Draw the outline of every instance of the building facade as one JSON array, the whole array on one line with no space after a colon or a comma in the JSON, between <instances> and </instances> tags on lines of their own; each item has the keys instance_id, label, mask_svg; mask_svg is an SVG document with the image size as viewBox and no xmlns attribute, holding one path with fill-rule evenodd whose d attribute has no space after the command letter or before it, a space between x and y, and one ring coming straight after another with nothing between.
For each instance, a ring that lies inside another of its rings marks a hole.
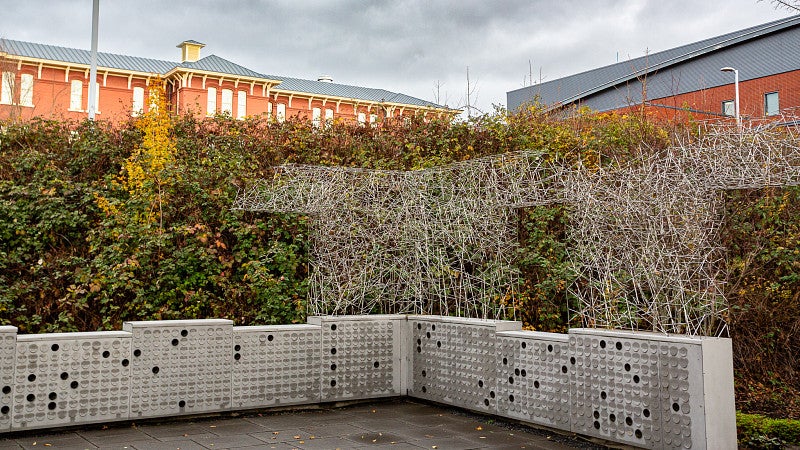
<instances>
[{"instance_id":1,"label":"building facade","mask_svg":"<svg viewBox=\"0 0 800 450\"><path fill-rule=\"evenodd\" d=\"M458 111L406 95L385 90L333 83L330 78L321 78L317 81L262 74L215 55L201 57L202 43L190 40L179 43L180 62L98 52L96 116L99 120L121 121L149 110L148 83L157 78L163 80L168 102L175 113L202 116L228 114L234 117L265 116L281 121L293 116L306 118L316 124L326 120L341 120L373 124L386 118L396 117L456 115ZM87 117L89 92L91 52L83 50L5 39L0 41L0 119L28 119L35 117L81 119Z\"/></svg>"},{"instance_id":2,"label":"building facade","mask_svg":"<svg viewBox=\"0 0 800 450\"><path fill-rule=\"evenodd\" d=\"M507 92L508 110L515 110L529 102L537 101L552 108L585 106L597 111L621 111L644 108L651 114L667 119L684 120L692 118L701 120L727 118L734 115L735 86L733 73L720 69L728 67L738 70L740 95L740 113L745 121L775 120L796 115L800 106L800 15L783 19L577 74Z\"/></svg>"}]
</instances>

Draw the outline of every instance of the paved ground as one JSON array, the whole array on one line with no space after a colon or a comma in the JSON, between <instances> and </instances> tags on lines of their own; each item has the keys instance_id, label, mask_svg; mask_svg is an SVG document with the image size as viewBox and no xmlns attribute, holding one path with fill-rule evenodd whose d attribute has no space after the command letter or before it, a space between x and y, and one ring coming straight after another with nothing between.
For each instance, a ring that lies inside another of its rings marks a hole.
<instances>
[{"instance_id":1,"label":"paved ground","mask_svg":"<svg viewBox=\"0 0 800 450\"><path fill-rule=\"evenodd\" d=\"M356 405L348 407L276 413L244 414L237 417L196 418L159 423L152 421L134 424L88 426L78 429L54 433L32 432L0 437L0 449L119 449L156 450L178 449L183 450L206 449L331 449L382 448L405 449L507 449L564 450L576 448L591 449L602 448L577 439L526 427L462 411L404 399Z\"/></svg>"}]
</instances>

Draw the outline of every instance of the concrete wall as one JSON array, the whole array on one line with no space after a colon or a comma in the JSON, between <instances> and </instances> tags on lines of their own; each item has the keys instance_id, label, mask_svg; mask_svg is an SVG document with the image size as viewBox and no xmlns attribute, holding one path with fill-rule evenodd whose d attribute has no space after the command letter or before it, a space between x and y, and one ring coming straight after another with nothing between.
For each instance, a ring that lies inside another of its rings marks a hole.
<instances>
[{"instance_id":1,"label":"concrete wall","mask_svg":"<svg viewBox=\"0 0 800 450\"><path fill-rule=\"evenodd\" d=\"M123 331L18 335L14 327L0 326L0 432L145 418L407 395L625 444L654 449L736 449L736 438L731 345L729 339L679 336L594 329L573 329L566 335L521 331L521 323L431 316L374 315L366 316L311 317L306 325L235 327L231 321L218 319L177 321L125 322Z\"/></svg>"}]
</instances>

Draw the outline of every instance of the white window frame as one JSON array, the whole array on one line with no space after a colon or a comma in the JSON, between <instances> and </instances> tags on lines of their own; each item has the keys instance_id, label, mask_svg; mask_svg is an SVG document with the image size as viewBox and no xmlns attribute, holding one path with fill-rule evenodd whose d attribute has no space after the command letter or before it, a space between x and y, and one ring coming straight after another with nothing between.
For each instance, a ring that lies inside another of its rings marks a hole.
<instances>
[{"instance_id":1,"label":"white window frame","mask_svg":"<svg viewBox=\"0 0 800 450\"><path fill-rule=\"evenodd\" d=\"M357 120L359 124L363 126L364 125L366 124L366 114L362 112L358 112L360 113L357 113Z\"/></svg>"},{"instance_id":2,"label":"white window frame","mask_svg":"<svg viewBox=\"0 0 800 450\"><path fill-rule=\"evenodd\" d=\"M378 115L376 114L370 114L369 118L370 120L370 126L372 127L376 127L378 124Z\"/></svg>"},{"instance_id":3,"label":"white window frame","mask_svg":"<svg viewBox=\"0 0 800 450\"><path fill-rule=\"evenodd\" d=\"M237 93L237 119L243 119L247 114L247 95L245 91L239 90Z\"/></svg>"},{"instance_id":4,"label":"white window frame","mask_svg":"<svg viewBox=\"0 0 800 450\"><path fill-rule=\"evenodd\" d=\"M34 76L31 74L21 74L20 79L20 105L24 107L33 107L33 92Z\"/></svg>"},{"instance_id":5,"label":"white window frame","mask_svg":"<svg viewBox=\"0 0 800 450\"><path fill-rule=\"evenodd\" d=\"M70 83L70 98L69 111L83 112L83 81L79 80L72 80Z\"/></svg>"},{"instance_id":6,"label":"white window frame","mask_svg":"<svg viewBox=\"0 0 800 450\"><path fill-rule=\"evenodd\" d=\"M726 101L722 101L722 114L729 117L734 117L735 115L735 104L734 100L724 100Z\"/></svg>"},{"instance_id":7,"label":"white window frame","mask_svg":"<svg viewBox=\"0 0 800 450\"><path fill-rule=\"evenodd\" d=\"M764 94L764 116L773 116L781 114L780 113L779 98L779 94L776 90L775 92L769 92ZM769 100L771 96L774 96L774 109L771 110L769 107L770 105L770 100Z\"/></svg>"},{"instance_id":8,"label":"white window frame","mask_svg":"<svg viewBox=\"0 0 800 450\"><path fill-rule=\"evenodd\" d=\"M333 109L329 108L328 107L325 111L325 121L326 125L331 125L334 119L334 113Z\"/></svg>"},{"instance_id":9,"label":"white window frame","mask_svg":"<svg viewBox=\"0 0 800 450\"><path fill-rule=\"evenodd\" d=\"M286 118L286 105L282 103L277 104L276 120L280 123L281 123L285 122Z\"/></svg>"},{"instance_id":10,"label":"white window frame","mask_svg":"<svg viewBox=\"0 0 800 450\"><path fill-rule=\"evenodd\" d=\"M213 87L209 87L207 91L207 116L212 116L216 114L217 98L217 90Z\"/></svg>"},{"instance_id":11,"label":"white window frame","mask_svg":"<svg viewBox=\"0 0 800 450\"><path fill-rule=\"evenodd\" d=\"M132 116L136 117L144 113L144 87L133 87L132 110Z\"/></svg>"},{"instance_id":12,"label":"white window frame","mask_svg":"<svg viewBox=\"0 0 800 450\"><path fill-rule=\"evenodd\" d=\"M316 128L320 127L321 123L321 109L317 107L316 107L312 109L312 126Z\"/></svg>"},{"instance_id":13,"label":"white window frame","mask_svg":"<svg viewBox=\"0 0 800 450\"><path fill-rule=\"evenodd\" d=\"M232 116L233 114L233 91L229 89L222 89L221 93L220 112L224 114L226 113Z\"/></svg>"},{"instance_id":14,"label":"white window frame","mask_svg":"<svg viewBox=\"0 0 800 450\"><path fill-rule=\"evenodd\" d=\"M13 72L3 71L0 83L0 104L9 105L13 103L13 99L15 79L15 73Z\"/></svg>"}]
</instances>

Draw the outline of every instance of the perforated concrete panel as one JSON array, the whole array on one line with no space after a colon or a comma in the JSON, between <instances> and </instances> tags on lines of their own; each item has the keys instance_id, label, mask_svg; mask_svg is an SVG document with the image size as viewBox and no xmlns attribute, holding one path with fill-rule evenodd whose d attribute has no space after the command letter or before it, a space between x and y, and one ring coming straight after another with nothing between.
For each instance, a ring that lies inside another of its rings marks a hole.
<instances>
[{"instance_id":1,"label":"perforated concrete panel","mask_svg":"<svg viewBox=\"0 0 800 450\"><path fill-rule=\"evenodd\" d=\"M233 358L232 321L221 319L204 320L125 322L122 329L132 333L131 380L131 397L130 416L132 420L141 417L156 417L226 410L231 407L231 362Z\"/></svg>"},{"instance_id":2,"label":"perforated concrete panel","mask_svg":"<svg viewBox=\"0 0 800 450\"><path fill-rule=\"evenodd\" d=\"M697 449L736 448L735 416L730 339L676 336L648 333L584 329L572 329L570 333L570 342L577 363L574 373L576 402L572 425L573 431L648 448Z\"/></svg>"},{"instance_id":3,"label":"perforated concrete panel","mask_svg":"<svg viewBox=\"0 0 800 450\"><path fill-rule=\"evenodd\" d=\"M12 420L11 422L13 404L14 374L16 348L17 328L12 326L0 326L0 431L6 431L11 428Z\"/></svg>"},{"instance_id":4,"label":"perforated concrete panel","mask_svg":"<svg viewBox=\"0 0 800 450\"><path fill-rule=\"evenodd\" d=\"M571 349L570 362L567 366L574 391L574 407L572 431L647 448L660 448L662 444L660 413L658 370L658 344L612 333L598 334L593 333L587 334L580 331L571 332L569 338Z\"/></svg>"},{"instance_id":5,"label":"perforated concrete panel","mask_svg":"<svg viewBox=\"0 0 800 450\"><path fill-rule=\"evenodd\" d=\"M518 330L522 327L519 322L484 320L433 316L409 316L412 344L412 386L409 395L480 411L495 412L497 405L497 370L496 365L497 331Z\"/></svg>"},{"instance_id":6,"label":"perforated concrete panel","mask_svg":"<svg viewBox=\"0 0 800 450\"><path fill-rule=\"evenodd\" d=\"M28 429L85 423L121 420L128 419L130 375L130 355L131 335L124 331L89 333L61 333L37 335L22 335L17 337L13 398L12 429Z\"/></svg>"},{"instance_id":7,"label":"perforated concrete panel","mask_svg":"<svg viewBox=\"0 0 800 450\"><path fill-rule=\"evenodd\" d=\"M321 397L322 401L330 401L400 395L403 374L401 338L406 321L403 315L372 315L370 316L324 316L308 317L308 323L321 327L321 367L320 371Z\"/></svg>"},{"instance_id":8,"label":"perforated concrete panel","mask_svg":"<svg viewBox=\"0 0 800 450\"><path fill-rule=\"evenodd\" d=\"M497 413L503 416L561 429L569 429L571 410L569 364L569 344L567 335L561 334L521 331L497 333L498 343L496 365L498 369L497 384Z\"/></svg>"},{"instance_id":9,"label":"perforated concrete panel","mask_svg":"<svg viewBox=\"0 0 800 450\"><path fill-rule=\"evenodd\" d=\"M319 326L311 325L279 325L277 326L259 326L237 327L233 329L232 366L232 404L234 408L250 408L307 403L316 403L320 401L320 347L321 335Z\"/></svg>"}]
</instances>

